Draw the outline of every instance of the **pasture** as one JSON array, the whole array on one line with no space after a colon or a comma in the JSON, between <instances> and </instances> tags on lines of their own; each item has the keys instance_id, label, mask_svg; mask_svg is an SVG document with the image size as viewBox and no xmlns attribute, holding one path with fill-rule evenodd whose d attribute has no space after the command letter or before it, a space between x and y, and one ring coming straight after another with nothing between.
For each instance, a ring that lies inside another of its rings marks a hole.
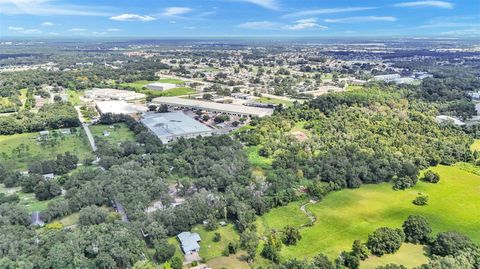
<instances>
[{"instance_id":1,"label":"pasture","mask_svg":"<svg viewBox=\"0 0 480 269\"><path fill-rule=\"evenodd\" d=\"M135 135L128 127L125 123L118 123L111 125L104 125L98 124L89 126L90 129L96 141L100 137L110 142L115 144L127 141L135 141ZM104 131L108 132L108 136L104 136Z\"/></svg>"},{"instance_id":2,"label":"pasture","mask_svg":"<svg viewBox=\"0 0 480 269\"><path fill-rule=\"evenodd\" d=\"M415 187L404 191L393 191L391 183L385 183L374 185L364 185L357 189L346 189L329 194L321 201L315 204L308 205L307 209L316 216L317 220L312 227L306 227L301 229L302 238L297 245L282 248L281 255L286 258L305 257L310 258L321 252L327 255L331 258L335 258L343 250L349 250L353 241L359 239L365 242L369 234L379 227L400 227L405 219L410 215L422 215L429 221L434 233L454 230L468 235L473 241L480 243L480 220L475 212L480 212L480 176L471 173L457 166L439 166L431 169L440 174L441 178L440 182L436 184L427 183L419 181ZM296 209L300 204L294 203L290 205L272 210L258 219L259 228L280 229L287 224L302 225L303 221L296 221L305 217L302 211ZM430 197L429 204L425 206L416 206L411 203L418 193L425 193Z\"/></svg>"},{"instance_id":3,"label":"pasture","mask_svg":"<svg viewBox=\"0 0 480 269\"><path fill-rule=\"evenodd\" d=\"M27 193L21 192L21 187L7 188L2 184L0 184L0 193L4 193L8 195L14 194L14 193L18 195L19 199L20 199L19 204L24 206L26 207L28 212L31 213L37 211L41 211L45 210L50 202L57 199L61 199L62 198L58 197L48 200L42 201L37 200L34 193Z\"/></svg>"},{"instance_id":4,"label":"pasture","mask_svg":"<svg viewBox=\"0 0 480 269\"><path fill-rule=\"evenodd\" d=\"M67 151L77 156L78 156L81 161L87 157L91 157L92 153L83 129L79 128L75 128L75 133L69 134L60 134L54 138L50 138L50 143L43 143L36 138L40 137L38 132L9 135L0 135L0 161L15 169L26 170L31 163L39 160L54 159L56 155L65 153Z\"/></svg>"}]
</instances>

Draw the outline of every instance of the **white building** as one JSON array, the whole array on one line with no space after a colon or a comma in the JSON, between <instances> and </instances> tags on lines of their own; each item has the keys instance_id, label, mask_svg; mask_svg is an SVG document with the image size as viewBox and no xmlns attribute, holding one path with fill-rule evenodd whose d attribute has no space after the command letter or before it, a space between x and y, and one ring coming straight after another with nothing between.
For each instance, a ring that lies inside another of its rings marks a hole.
<instances>
[{"instance_id":1,"label":"white building","mask_svg":"<svg viewBox=\"0 0 480 269\"><path fill-rule=\"evenodd\" d=\"M109 113L116 114L134 114L139 112L136 108L124 101L96 101L95 105L100 114L105 114Z\"/></svg>"},{"instance_id":2,"label":"white building","mask_svg":"<svg viewBox=\"0 0 480 269\"><path fill-rule=\"evenodd\" d=\"M178 85L170 83L166 83L157 82L153 83L146 85L146 88L152 90L164 91L178 87Z\"/></svg>"},{"instance_id":3,"label":"white building","mask_svg":"<svg viewBox=\"0 0 480 269\"><path fill-rule=\"evenodd\" d=\"M273 114L273 109L239 105L218 103L212 102L189 99L180 98L176 97L159 97L152 100L152 103L160 105L164 104L170 107L179 108L198 109L212 113L222 113L235 116L255 116L260 117L269 116Z\"/></svg>"},{"instance_id":4,"label":"white building","mask_svg":"<svg viewBox=\"0 0 480 269\"><path fill-rule=\"evenodd\" d=\"M105 88L92 88L94 89L85 91L85 97L90 99L101 100L117 100L126 101L142 99L146 98L146 95L141 93L137 93L133 91Z\"/></svg>"}]
</instances>

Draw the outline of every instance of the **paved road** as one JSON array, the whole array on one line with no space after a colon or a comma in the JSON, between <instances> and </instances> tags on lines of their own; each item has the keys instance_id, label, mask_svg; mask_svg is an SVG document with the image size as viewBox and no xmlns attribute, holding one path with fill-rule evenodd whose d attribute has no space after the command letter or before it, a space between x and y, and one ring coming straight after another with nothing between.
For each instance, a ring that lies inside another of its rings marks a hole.
<instances>
[{"instance_id":1,"label":"paved road","mask_svg":"<svg viewBox=\"0 0 480 269\"><path fill-rule=\"evenodd\" d=\"M86 134L93 151L96 152L97 148L95 144L95 142L92 134L89 128L89 125L85 123L83 123L82 126Z\"/></svg>"}]
</instances>

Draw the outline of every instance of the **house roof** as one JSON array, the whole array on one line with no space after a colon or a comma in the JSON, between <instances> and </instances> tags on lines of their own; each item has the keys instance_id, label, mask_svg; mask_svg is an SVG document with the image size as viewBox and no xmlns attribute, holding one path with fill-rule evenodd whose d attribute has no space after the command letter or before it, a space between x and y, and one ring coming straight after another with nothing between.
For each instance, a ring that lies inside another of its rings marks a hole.
<instances>
[{"instance_id":1,"label":"house roof","mask_svg":"<svg viewBox=\"0 0 480 269\"><path fill-rule=\"evenodd\" d=\"M183 252L186 253L191 251L198 250L200 247L198 243L201 239L198 233L184 232L181 233L177 235L177 237L180 241Z\"/></svg>"}]
</instances>

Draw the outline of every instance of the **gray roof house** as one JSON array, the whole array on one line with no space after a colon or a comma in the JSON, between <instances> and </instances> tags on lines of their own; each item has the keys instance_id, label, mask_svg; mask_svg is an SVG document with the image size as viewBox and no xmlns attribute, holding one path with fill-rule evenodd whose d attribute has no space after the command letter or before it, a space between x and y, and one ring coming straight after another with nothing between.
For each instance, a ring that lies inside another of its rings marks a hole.
<instances>
[{"instance_id":1,"label":"gray roof house","mask_svg":"<svg viewBox=\"0 0 480 269\"><path fill-rule=\"evenodd\" d=\"M190 254L194 252L198 252L200 249L200 247L198 243L202 240L201 239L198 233L184 232L183 232L177 235L177 237L181 244L181 248L185 254Z\"/></svg>"},{"instance_id":2,"label":"gray roof house","mask_svg":"<svg viewBox=\"0 0 480 269\"><path fill-rule=\"evenodd\" d=\"M31 225L36 226L44 226L45 223L44 222L41 218L40 213L39 211L36 211L32 213L31 218Z\"/></svg>"}]
</instances>

